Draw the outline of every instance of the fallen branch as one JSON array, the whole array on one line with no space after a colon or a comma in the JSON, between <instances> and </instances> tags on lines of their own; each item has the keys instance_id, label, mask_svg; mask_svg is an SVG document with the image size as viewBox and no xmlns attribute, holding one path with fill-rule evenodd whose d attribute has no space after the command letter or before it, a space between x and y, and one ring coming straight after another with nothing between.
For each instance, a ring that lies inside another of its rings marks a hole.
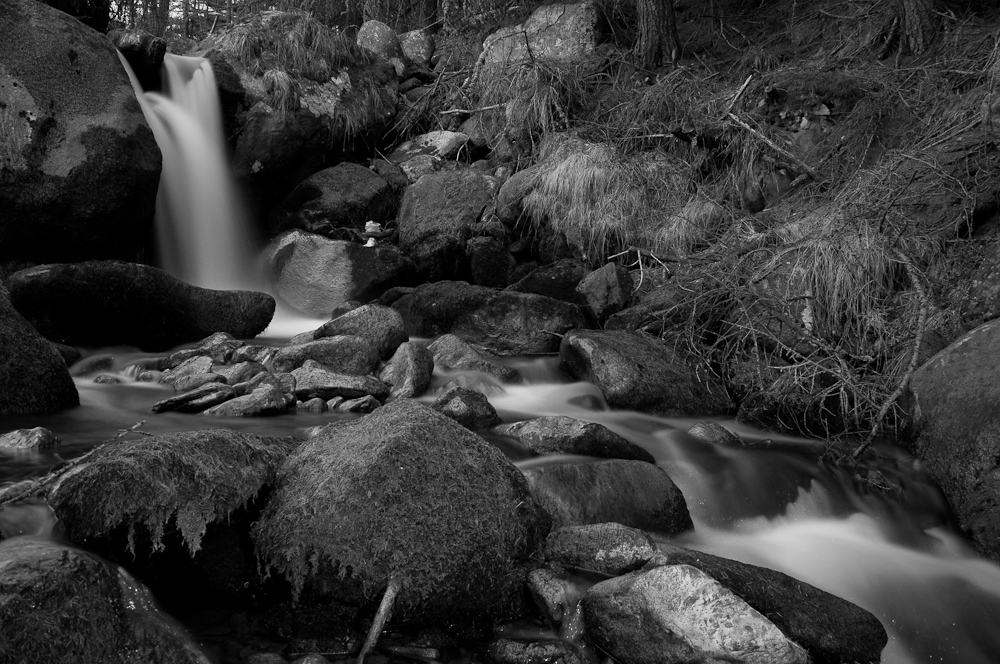
<instances>
[{"instance_id":1,"label":"fallen branch","mask_svg":"<svg viewBox=\"0 0 1000 664\"><path fill-rule=\"evenodd\" d=\"M919 354L925 330L929 306L926 292L911 261L900 250L895 250L896 257L904 266L921 302L921 306L913 348L906 372L896 388L884 402L875 419L871 430L864 441L851 455L852 462L857 463L861 456L874 440L888 411L906 389L917 367L919 359Z\"/></svg>"},{"instance_id":2,"label":"fallen branch","mask_svg":"<svg viewBox=\"0 0 1000 664\"><path fill-rule=\"evenodd\" d=\"M389 617L401 586L399 579L394 574L390 579L366 639L355 664L364 664L366 658L375 647Z\"/></svg>"},{"instance_id":3,"label":"fallen branch","mask_svg":"<svg viewBox=\"0 0 1000 664\"><path fill-rule=\"evenodd\" d=\"M440 111L439 114L444 115L471 114L485 112L490 110L494 110L505 107L507 103L500 103L480 108L470 109L452 109L444 111Z\"/></svg>"}]
</instances>

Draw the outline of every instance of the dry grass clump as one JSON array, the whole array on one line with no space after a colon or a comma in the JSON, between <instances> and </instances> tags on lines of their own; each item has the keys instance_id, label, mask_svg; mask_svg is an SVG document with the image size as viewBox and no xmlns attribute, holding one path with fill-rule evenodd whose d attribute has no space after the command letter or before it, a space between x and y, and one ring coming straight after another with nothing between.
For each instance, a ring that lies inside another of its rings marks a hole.
<instances>
[{"instance_id":1,"label":"dry grass clump","mask_svg":"<svg viewBox=\"0 0 1000 664\"><path fill-rule=\"evenodd\" d=\"M273 483L277 467L288 453L291 444L286 441L232 431L214 429L108 442L95 449L58 476L49 491L48 500L70 538L76 541L109 535L114 528L127 527L129 547L134 551L136 526L142 525L148 530L154 550L160 550L167 527L174 523L193 556L199 549L208 524L224 518L253 499L265 485Z\"/></svg>"}]
</instances>

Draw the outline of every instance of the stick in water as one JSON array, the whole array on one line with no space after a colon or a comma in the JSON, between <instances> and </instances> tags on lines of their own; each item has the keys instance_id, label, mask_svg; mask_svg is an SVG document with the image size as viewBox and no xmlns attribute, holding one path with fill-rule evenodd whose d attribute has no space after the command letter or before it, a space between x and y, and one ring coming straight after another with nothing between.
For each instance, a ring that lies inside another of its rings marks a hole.
<instances>
[{"instance_id":1,"label":"stick in water","mask_svg":"<svg viewBox=\"0 0 1000 664\"><path fill-rule=\"evenodd\" d=\"M396 575L391 576L377 612L364 644L358 656L356 664L363 664L366 658L374 648L390 615L401 585Z\"/></svg>"}]
</instances>

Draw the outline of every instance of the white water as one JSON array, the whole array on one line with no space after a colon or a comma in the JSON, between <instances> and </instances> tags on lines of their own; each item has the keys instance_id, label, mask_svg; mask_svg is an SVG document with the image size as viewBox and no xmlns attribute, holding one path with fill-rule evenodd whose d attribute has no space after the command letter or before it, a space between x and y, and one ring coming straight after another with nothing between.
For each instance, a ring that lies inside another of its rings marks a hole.
<instances>
[{"instance_id":1,"label":"white water","mask_svg":"<svg viewBox=\"0 0 1000 664\"><path fill-rule=\"evenodd\" d=\"M694 420L659 418L643 414L601 410L599 392L590 384L507 387L507 394L490 399L499 410L509 416L566 415L603 424L650 451L681 489L693 518L695 530L673 540L675 544L778 570L862 606L881 620L890 638L880 660L886 664L987 664L1000 662L1000 567L973 553L946 524L948 514L943 499L922 478L914 477L900 502L860 494L845 475L817 466L813 451L816 442L783 438L787 448L801 447L802 453L729 448L698 441L684 433ZM741 429L734 422L723 422L729 429ZM762 435L744 428L740 433Z\"/></svg>"}]
</instances>

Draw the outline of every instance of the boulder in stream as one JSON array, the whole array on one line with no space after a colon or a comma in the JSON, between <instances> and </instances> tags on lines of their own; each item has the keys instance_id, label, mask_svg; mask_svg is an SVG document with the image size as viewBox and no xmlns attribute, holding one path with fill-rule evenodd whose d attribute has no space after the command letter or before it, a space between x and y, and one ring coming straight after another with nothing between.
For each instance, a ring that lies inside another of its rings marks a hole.
<instances>
[{"instance_id":1,"label":"boulder in stream","mask_svg":"<svg viewBox=\"0 0 1000 664\"><path fill-rule=\"evenodd\" d=\"M3 626L3 636L0 640L0 661L21 664L76 664L87 662L106 664L209 664L209 660L177 624L158 610L149 591L127 573L87 552L35 537L19 537L0 543L0 622Z\"/></svg>"},{"instance_id":2,"label":"boulder in stream","mask_svg":"<svg viewBox=\"0 0 1000 664\"><path fill-rule=\"evenodd\" d=\"M737 662L777 664L808 664L809 657L805 650L785 636L777 627L733 592L705 573L689 565L669 565L636 572L600 582L589 589L582 600L588 640L623 664L660 664L664 662Z\"/></svg>"},{"instance_id":3,"label":"boulder in stream","mask_svg":"<svg viewBox=\"0 0 1000 664\"><path fill-rule=\"evenodd\" d=\"M0 128L0 249L0 261L56 262L108 258L133 259L149 246L161 164L161 155L112 43L63 12L31 0L0 0Z\"/></svg>"},{"instance_id":4,"label":"boulder in stream","mask_svg":"<svg viewBox=\"0 0 1000 664\"><path fill-rule=\"evenodd\" d=\"M411 336L426 337L451 333L469 342L483 346L500 355L551 353L559 348L561 336L572 329L589 327L586 318L577 305L535 294L496 290L459 281L443 281L420 286L397 299L391 306L401 313Z\"/></svg>"},{"instance_id":5,"label":"boulder in stream","mask_svg":"<svg viewBox=\"0 0 1000 664\"><path fill-rule=\"evenodd\" d=\"M391 390L388 399L392 399L420 396L426 391L430 384L434 366L434 358L430 351L424 346L409 341L400 345L390 359L382 368L378 375L379 379L391 386Z\"/></svg>"},{"instance_id":6,"label":"boulder in stream","mask_svg":"<svg viewBox=\"0 0 1000 664\"><path fill-rule=\"evenodd\" d=\"M408 340L403 320L398 312L388 307L376 304L367 304L344 313L318 328L313 335L315 339L339 335L355 335L368 340L375 349L381 359L388 359L396 350L398 346Z\"/></svg>"},{"instance_id":7,"label":"boulder in stream","mask_svg":"<svg viewBox=\"0 0 1000 664\"><path fill-rule=\"evenodd\" d=\"M654 463L654 458L649 452L598 423L589 422L566 416L545 416L513 423L500 425L494 428L493 433L515 437L532 452L539 455L570 454L619 459L631 459Z\"/></svg>"},{"instance_id":8,"label":"boulder in stream","mask_svg":"<svg viewBox=\"0 0 1000 664\"><path fill-rule=\"evenodd\" d=\"M329 597L373 607L393 579L402 584L393 610L393 620L424 623L450 621L467 624L483 618L508 618L521 612L528 561L536 555L550 523L532 497L522 474L494 447L450 419L413 400L399 399L357 420L330 425L292 454L281 470L279 483L255 531L259 554L266 563L291 581L303 599Z\"/></svg>"},{"instance_id":9,"label":"boulder in stream","mask_svg":"<svg viewBox=\"0 0 1000 664\"><path fill-rule=\"evenodd\" d=\"M198 341L216 332L226 332L238 338L252 338L264 330L270 322L275 308L275 299L264 293L249 291L220 291L196 287L180 281L161 270L151 266L117 261L88 261L80 263L66 263L41 265L16 272L7 280L12 303L42 335L56 342L96 347L115 345L128 345L151 351L163 350Z\"/></svg>"},{"instance_id":10,"label":"boulder in stream","mask_svg":"<svg viewBox=\"0 0 1000 664\"><path fill-rule=\"evenodd\" d=\"M575 378L592 382L600 388L610 407L637 410L671 416L729 414L734 408L722 382L705 366L699 366L688 353L641 332L577 330L563 337L559 351L561 368Z\"/></svg>"}]
</instances>

